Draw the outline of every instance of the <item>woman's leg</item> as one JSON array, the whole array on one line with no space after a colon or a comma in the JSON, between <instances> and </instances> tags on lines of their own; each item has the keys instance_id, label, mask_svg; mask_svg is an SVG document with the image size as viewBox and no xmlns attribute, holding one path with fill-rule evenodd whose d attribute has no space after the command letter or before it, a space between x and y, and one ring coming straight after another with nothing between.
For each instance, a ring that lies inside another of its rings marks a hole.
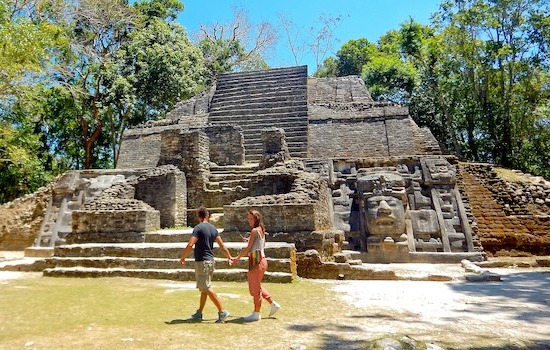
<instances>
[{"instance_id":1,"label":"woman's leg","mask_svg":"<svg viewBox=\"0 0 550 350\"><path fill-rule=\"evenodd\" d=\"M271 300L271 296L269 294L266 289L262 288L261 283L262 280L267 268L267 261L264 257L260 262L258 266L252 270L248 271L248 277L249 291L254 301L254 311L259 312L261 308L261 302L263 298L269 301Z\"/></svg>"}]
</instances>

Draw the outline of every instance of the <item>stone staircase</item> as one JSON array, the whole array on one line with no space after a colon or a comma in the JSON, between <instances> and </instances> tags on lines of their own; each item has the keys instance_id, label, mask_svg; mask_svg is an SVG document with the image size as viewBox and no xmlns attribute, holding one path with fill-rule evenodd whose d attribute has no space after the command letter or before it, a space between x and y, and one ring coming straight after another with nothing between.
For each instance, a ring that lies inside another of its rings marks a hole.
<instances>
[{"instance_id":1,"label":"stone staircase","mask_svg":"<svg viewBox=\"0 0 550 350\"><path fill-rule=\"evenodd\" d=\"M145 243L96 243L65 245L56 246L54 256L46 260L46 268L43 272L44 276L59 277L130 277L187 281L195 281L193 252L186 258L187 266L179 265L179 258L191 234L191 230L162 230L155 232L147 233ZM296 250L294 244L278 242L267 242L265 250L269 266L264 278L265 282L290 283L296 278ZM247 281L247 258L241 259L236 266L230 267L220 248L215 243L216 269L213 279L217 281ZM223 239L232 256L236 255L247 246L236 232L227 234L221 233Z\"/></svg>"},{"instance_id":2,"label":"stone staircase","mask_svg":"<svg viewBox=\"0 0 550 350\"><path fill-rule=\"evenodd\" d=\"M226 124L235 124L241 126L244 134L246 161L258 162L262 158L263 148L261 141L261 130L268 127L279 127L284 129L290 154L294 157L303 158L307 156L308 111L307 102L307 66L283 68L261 71L225 74L218 76L215 93L210 106L208 122L215 125Z\"/></svg>"},{"instance_id":3,"label":"stone staircase","mask_svg":"<svg viewBox=\"0 0 550 350\"><path fill-rule=\"evenodd\" d=\"M210 166L210 171L209 180L206 185L206 190L220 190L224 188L235 188L236 186L240 186L244 189L248 189L250 182L250 176L254 174L258 169L258 165L254 163L242 165L213 166Z\"/></svg>"}]
</instances>

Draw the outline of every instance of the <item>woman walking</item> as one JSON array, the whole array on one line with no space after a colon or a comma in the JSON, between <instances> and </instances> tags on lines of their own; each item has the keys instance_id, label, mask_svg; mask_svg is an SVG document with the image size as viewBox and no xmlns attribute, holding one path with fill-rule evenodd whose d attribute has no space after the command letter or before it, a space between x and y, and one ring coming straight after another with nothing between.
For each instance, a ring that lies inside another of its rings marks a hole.
<instances>
[{"instance_id":1,"label":"woman walking","mask_svg":"<svg viewBox=\"0 0 550 350\"><path fill-rule=\"evenodd\" d=\"M236 263L242 256L248 256L249 262L248 281L249 291L254 301L254 312L250 315L244 318L245 321L257 321L261 319L260 313L262 298L268 301L271 305L269 317L273 316L281 307L277 302L273 300L271 296L267 290L260 285L268 266L264 251L265 243L265 229L261 214L255 210L249 210L247 214L247 220L251 228L250 236L244 240L248 241L247 247L237 256L231 259L232 264Z\"/></svg>"}]
</instances>

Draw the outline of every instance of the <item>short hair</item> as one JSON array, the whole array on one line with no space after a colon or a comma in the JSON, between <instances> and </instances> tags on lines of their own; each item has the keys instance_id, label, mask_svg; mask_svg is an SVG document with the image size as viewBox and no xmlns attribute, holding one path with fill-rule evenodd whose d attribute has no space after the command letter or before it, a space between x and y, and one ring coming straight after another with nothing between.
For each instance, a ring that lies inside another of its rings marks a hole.
<instances>
[{"instance_id":1,"label":"short hair","mask_svg":"<svg viewBox=\"0 0 550 350\"><path fill-rule=\"evenodd\" d=\"M198 213L198 217L201 218L207 218L209 216L209 212L206 207L202 206L200 206L197 211Z\"/></svg>"}]
</instances>

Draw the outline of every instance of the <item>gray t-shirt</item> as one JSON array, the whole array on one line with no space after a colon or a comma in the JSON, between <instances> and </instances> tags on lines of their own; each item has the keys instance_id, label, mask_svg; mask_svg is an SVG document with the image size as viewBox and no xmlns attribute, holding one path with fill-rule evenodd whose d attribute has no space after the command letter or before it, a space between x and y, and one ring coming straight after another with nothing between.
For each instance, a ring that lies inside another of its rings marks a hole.
<instances>
[{"instance_id":1,"label":"gray t-shirt","mask_svg":"<svg viewBox=\"0 0 550 350\"><path fill-rule=\"evenodd\" d=\"M194 247L194 255L195 261L209 261L214 260L213 245L218 235L217 229L211 224L207 222L202 222L194 227L192 236L199 238Z\"/></svg>"}]
</instances>

